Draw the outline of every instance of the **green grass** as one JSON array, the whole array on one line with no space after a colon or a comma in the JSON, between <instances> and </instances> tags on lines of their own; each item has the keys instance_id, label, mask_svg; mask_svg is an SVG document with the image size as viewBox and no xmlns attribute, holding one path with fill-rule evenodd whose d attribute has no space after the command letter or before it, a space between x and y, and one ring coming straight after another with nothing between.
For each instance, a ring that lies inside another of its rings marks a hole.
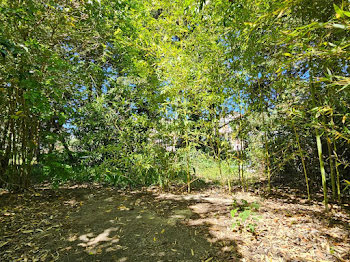
<instances>
[{"instance_id":1,"label":"green grass","mask_svg":"<svg viewBox=\"0 0 350 262\"><path fill-rule=\"evenodd\" d=\"M230 183L235 184L239 183L238 165L238 161L235 159L225 160L221 160L221 169L222 171L220 176L219 161L210 156L199 151L193 150L191 153L191 165L195 168L195 172L197 177L206 181L210 181L217 182L221 184L227 184L230 180ZM248 184L256 182L260 176L255 172L250 171L245 165L244 176Z\"/></svg>"},{"instance_id":2,"label":"green grass","mask_svg":"<svg viewBox=\"0 0 350 262\"><path fill-rule=\"evenodd\" d=\"M227 183L228 180L232 181L234 180L238 180L238 167L234 160L227 161L221 160L221 169L222 171L220 176L219 162L212 157L200 152L192 152L191 157L191 162L193 167L195 168L196 176L205 180L217 181L221 183Z\"/></svg>"}]
</instances>

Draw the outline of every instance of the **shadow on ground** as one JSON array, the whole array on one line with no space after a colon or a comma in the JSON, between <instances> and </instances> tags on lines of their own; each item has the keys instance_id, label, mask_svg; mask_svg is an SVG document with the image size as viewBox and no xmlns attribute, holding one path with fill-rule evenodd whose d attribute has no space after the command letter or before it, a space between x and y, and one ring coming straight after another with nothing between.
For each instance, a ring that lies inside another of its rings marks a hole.
<instances>
[{"instance_id":1,"label":"shadow on ground","mask_svg":"<svg viewBox=\"0 0 350 262\"><path fill-rule=\"evenodd\" d=\"M227 216L226 205L214 206L215 200L209 197L192 195L182 197L178 195L166 194L154 195L150 192L126 192L109 189L76 189L42 190L34 194L1 196L1 224L5 226L0 229L0 234L5 238L0 240L0 255L3 261L25 260L34 261L169 261L239 261L241 256L238 252L236 242L227 235L222 234L222 228L215 228L215 221L205 220L207 212L217 212L217 220L222 216ZM231 202L227 201L228 209Z\"/></svg>"}]
</instances>

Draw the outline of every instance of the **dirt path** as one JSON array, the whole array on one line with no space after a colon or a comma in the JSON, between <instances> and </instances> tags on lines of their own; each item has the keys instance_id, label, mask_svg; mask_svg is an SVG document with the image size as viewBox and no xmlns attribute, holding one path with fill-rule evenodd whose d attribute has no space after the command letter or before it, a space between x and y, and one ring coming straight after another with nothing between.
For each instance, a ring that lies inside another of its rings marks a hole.
<instances>
[{"instance_id":1,"label":"dirt path","mask_svg":"<svg viewBox=\"0 0 350 262\"><path fill-rule=\"evenodd\" d=\"M188 208L189 201L159 200L148 193L109 194L98 193L86 195L87 201L80 209L80 211L70 215L70 224L74 226L67 232L72 243L77 244L62 257L62 261L86 261L89 253L90 260L113 261L204 261L228 258L228 256L218 256L218 250L207 240L208 230L204 227L192 228L187 226L183 223L198 216Z\"/></svg>"},{"instance_id":2,"label":"dirt path","mask_svg":"<svg viewBox=\"0 0 350 262\"><path fill-rule=\"evenodd\" d=\"M132 192L126 193L110 189L62 189L58 191L47 190L31 195L10 195L3 198L1 222L5 226L0 229L0 253L1 261L137 261L236 261L238 254L232 249L228 252L222 252L219 244L208 241L210 235L207 226L190 227L185 224L190 220L198 218L198 214L193 212L187 207L195 201L188 200L162 199L146 192Z\"/></svg>"},{"instance_id":3,"label":"dirt path","mask_svg":"<svg viewBox=\"0 0 350 262\"><path fill-rule=\"evenodd\" d=\"M160 193L155 191L143 192L126 192L103 188L72 188L55 190L39 190L35 193L22 195L13 195L7 194L0 196L0 261L159 261L335 261L350 261L349 217L341 212L325 216L321 211L323 207L316 205L306 205L299 203L288 203L273 199L263 199L251 193L236 193L233 197L215 188L187 195L183 194ZM258 208L251 211L250 215L244 223L232 230L232 219L229 211L238 207L238 215L253 203L258 203ZM254 224L253 231L248 225Z\"/></svg>"}]
</instances>

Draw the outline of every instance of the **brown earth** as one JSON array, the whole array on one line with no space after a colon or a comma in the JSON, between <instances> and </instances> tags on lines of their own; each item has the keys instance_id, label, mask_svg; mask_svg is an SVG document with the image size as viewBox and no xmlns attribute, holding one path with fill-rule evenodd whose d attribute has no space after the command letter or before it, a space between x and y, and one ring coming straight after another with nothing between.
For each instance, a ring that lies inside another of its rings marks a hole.
<instances>
[{"instance_id":1,"label":"brown earth","mask_svg":"<svg viewBox=\"0 0 350 262\"><path fill-rule=\"evenodd\" d=\"M160 261L339 261L350 261L349 215L334 206L333 212L324 213L321 203L309 203L293 196L287 199L277 198L263 198L253 193L237 192L231 195L216 187L208 188L189 194L183 193L162 193L156 188L137 191L124 191L93 186L77 186L57 189L38 189L34 192L22 194L0 194L0 261ZM245 221L240 219L245 210L249 210L249 215ZM230 211L237 208L237 212L234 221L231 216ZM233 221L242 223L232 228Z\"/></svg>"}]
</instances>

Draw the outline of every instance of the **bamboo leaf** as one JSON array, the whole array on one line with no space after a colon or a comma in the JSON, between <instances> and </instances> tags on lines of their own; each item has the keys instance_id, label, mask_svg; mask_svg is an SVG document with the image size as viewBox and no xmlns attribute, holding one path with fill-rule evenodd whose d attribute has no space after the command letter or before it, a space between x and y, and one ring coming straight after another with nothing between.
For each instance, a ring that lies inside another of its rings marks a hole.
<instances>
[{"instance_id":1,"label":"bamboo leaf","mask_svg":"<svg viewBox=\"0 0 350 262\"><path fill-rule=\"evenodd\" d=\"M336 18L340 18L343 17L343 10L335 4L333 4L336 14Z\"/></svg>"}]
</instances>

